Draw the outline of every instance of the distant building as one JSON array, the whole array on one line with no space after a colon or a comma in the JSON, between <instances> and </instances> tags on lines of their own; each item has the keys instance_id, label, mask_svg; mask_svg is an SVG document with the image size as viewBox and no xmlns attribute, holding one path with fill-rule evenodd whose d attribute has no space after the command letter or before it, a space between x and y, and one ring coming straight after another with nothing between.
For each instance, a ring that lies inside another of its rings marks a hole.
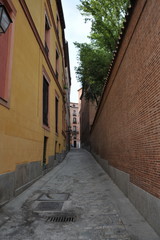
<instances>
[{"instance_id":1,"label":"distant building","mask_svg":"<svg viewBox=\"0 0 160 240\"><path fill-rule=\"evenodd\" d=\"M71 134L71 140L70 138L71 143L71 147L76 148L80 148L80 130L79 113L79 108L78 103L75 103L71 102L70 105L70 118Z\"/></svg>"},{"instance_id":2,"label":"distant building","mask_svg":"<svg viewBox=\"0 0 160 240\"><path fill-rule=\"evenodd\" d=\"M87 148L85 149L90 150L90 132L91 128L95 115L97 107L95 102L91 102L91 101L85 99L85 94L82 89L77 90L79 91L79 105L80 109L79 109L80 127L80 131L81 147L83 148Z\"/></svg>"}]
</instances>

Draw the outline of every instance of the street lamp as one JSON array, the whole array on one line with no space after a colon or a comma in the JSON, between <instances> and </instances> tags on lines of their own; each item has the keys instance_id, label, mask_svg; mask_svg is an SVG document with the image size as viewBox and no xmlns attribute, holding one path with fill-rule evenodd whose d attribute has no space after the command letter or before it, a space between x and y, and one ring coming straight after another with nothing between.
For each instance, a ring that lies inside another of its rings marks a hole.
<instances>
[{"instance_id":1,"label":"street lamp","mask_svg":"<svg viewBox=\"0 0 160 240\"><path fill-rule=\"evenodd\" d=\"M5 7L5 6L0 3L0 34L3 33L5 33L10 24L11 22L12 24L12 20L9 15Z\"/></svg>"}]
</instances>

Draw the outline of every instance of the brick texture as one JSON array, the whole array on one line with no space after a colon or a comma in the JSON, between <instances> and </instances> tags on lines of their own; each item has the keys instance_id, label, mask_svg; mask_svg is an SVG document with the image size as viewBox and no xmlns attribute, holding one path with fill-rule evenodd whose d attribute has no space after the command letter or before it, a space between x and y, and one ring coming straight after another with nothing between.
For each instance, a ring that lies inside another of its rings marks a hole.
<instances>
[{"instance_id":1,"label":"brick texture","mask_svg":"<svg viewBox=\"0 0 160 240\"><path fill-rule=\"evenodd\" d=\"M81 99L81 106L80 115L81 133L81 146L85 148L90 149L90 130L95 116L96 110L96 103L89 101L86 100L84 95Z\"/></svg>"},{"instance_id":2,"label":"brick texture","mask_svg":"<svg viewBox=\"0 0 160 240\"><path fill-rule=\"evenodd\" d=\"M138 0L129 23L119 51L101 102L94 123L91 133L91 144L92 150L108 161L110 165L123 171L130 174L130 181L141 188L155 196L160 198L160 16L160 1L154 0L142 1L144 0Z\"/></svg>"}]
</instances>

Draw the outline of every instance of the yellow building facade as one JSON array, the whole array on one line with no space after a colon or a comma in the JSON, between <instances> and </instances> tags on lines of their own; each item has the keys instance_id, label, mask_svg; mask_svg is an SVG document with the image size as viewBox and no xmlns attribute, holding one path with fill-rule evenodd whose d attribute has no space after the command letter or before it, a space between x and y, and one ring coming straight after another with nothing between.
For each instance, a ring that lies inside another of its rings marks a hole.
<instances>
[{"instance_id":1,"label":"yellow building facade","mask_svg":"<svg viewBox=\"0 0 160 240\"><path fill-rule=\"evenodd\" d=\"M4 49L2 55L0 65L0 157L0 205L4 204L13 197L21 192L43 174L53 167L56 163L64 154L66 150L66 128L65 115L66 111L65 106L65 95L64 86L66 86L65 67L66 69L65 54L65 45L64 30L65 26L62 7L60 0L0 0L0 4L4 4L13 22L8 28L6 33L0 35L0 49Z\"/></svg>"}]
</instances>

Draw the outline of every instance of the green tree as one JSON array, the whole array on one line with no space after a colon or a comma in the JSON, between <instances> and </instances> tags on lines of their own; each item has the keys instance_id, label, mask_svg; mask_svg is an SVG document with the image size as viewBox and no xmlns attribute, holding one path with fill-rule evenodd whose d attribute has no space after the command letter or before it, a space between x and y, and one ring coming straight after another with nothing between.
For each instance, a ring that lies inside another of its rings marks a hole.
<instances>
[{"instance_id":1,"label":"green tree","mask_svg":"<svg viewBox=\"0 0 160 240\"><path fill-rule=\"evenodd\" d=\"M80 0L80 4L78 8L85 17L85 21L91 21L91 31L90 35L91 43L89 44L83 43L74 43L78 49L78 55L79 65L76 69L76 72L78 79L82 84L82 85L86 99L98 102L101 95L107 74L111 61L117 42L123 23L126 12L129 5L129 0Z\"/></svg>"},{"instance_id":2,"label":"green tree","mask_svg":"<svg viewBox=\"0 0 160 240\"><path fill-rule=\"evenodd\" d=\"M85 21L91 21L91 32L90 37L92 41L92 44L96 44L95 45L105 49L112 52L115 48L117 40L119 36L121 29L123 25L124 17L129 6L129 0L80 0L81 4L77 6L79 10L80 10L81 14L85 16Z\"/></svg>"},{"instance_id":3,"label":"green tree","mask_svg":"<svg viewBox=\"0 0 160 240\"><path fill-rule=\"evenodd\" d=\"M102 48L103 49L93 47L91 44L83 43L84 44L76 43L75 44L79 51L79 65L76 69L76 72L78 79L82 84L86 99L94 101L98 104L99 97L101 96L102 89L104 85L105 80L108 70L109 64L112 56L109 52L105 53L107 52Z\"/></svg>"}]
</instances>

